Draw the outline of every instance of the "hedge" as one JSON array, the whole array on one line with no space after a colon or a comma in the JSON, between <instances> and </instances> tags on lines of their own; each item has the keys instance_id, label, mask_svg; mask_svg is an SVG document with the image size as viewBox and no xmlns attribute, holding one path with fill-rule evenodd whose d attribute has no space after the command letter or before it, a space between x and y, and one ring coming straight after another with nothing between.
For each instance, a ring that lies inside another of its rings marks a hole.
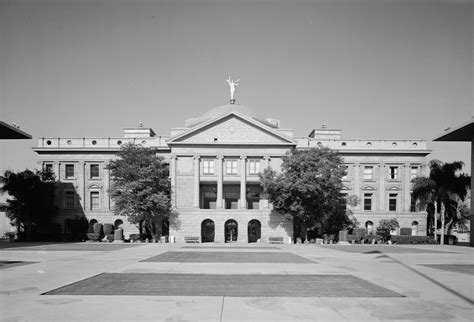
<instances>
[{"instance_id":1,"label":"hedge","mask_svg":"<svg viewBox=\"0 0 474 322\"><path fill-rule=\"evenodd\" d=\"M104 225L103 223L103 231L104 235L114 234L113 233L114 229L114 225L109 223L105 223Z\"/></svg>"},{"instance_id":2,"label":"hedge","mask_svg":"<svg viewBox=\"0 0 474 322\"><path fill-rule=\"evenodd\" d=\"M414 236L396 235L392 235L391 238L392 243L397 244L436 244L436 243L432 237L426 236Z\"/></svg>"},{"instance_id":3,"label":"hedge","mask_svg":"<svg viewBox=\"0 0 474 322\"><path fill-rule=\"evenodd\" d=\"M102 239L102 235L97 233L88 233L87 236L90 240L95 241L100 241Z\"/></svg>"},{"instance_id":4,"label":"hedge","mask_svg":"<svg viewBox=\"0 0 474 322\"><path fill-rule=\"evenodd\" d=\"M410 228L400 228L400 235L405 236L411 236L412 232L412 229Z\"/></svg>"}]
</instances>

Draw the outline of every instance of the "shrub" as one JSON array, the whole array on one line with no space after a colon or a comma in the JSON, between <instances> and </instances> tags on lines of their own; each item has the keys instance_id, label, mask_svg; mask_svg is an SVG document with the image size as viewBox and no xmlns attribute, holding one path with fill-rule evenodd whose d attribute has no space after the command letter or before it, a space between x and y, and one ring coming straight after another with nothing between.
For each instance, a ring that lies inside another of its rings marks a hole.
<instances>
[{"instance_id":1,"label":"shrub","mask_svg":"<svg viewBox=\"0 0 474 322\"><path fill-rule=\"evenodd\" d=\"M400 235L405 236L411 236L412 230L411 228L400 228Z\"/></svg>"},{"instance_id":2,"label":"shrub","mask_svg":"<svg viewBox=\"0 0 474 322\"><path fill-rule=\"evenodd\" d=\"M380 220L379 225L376 230L376 234L385 242L387 242L390 238L391 237L390 232L395 229L399 227L399 224L396 218L391 218L393 219L384 219Z\"/></svg>"},{"instance_id":3,"label":"shrub","mask_svg":"<svg viewBox=\"0 0 474 322\"><path fill-rule=\"evenodd\" d=\"M105 223L107 224L103 224L103 233L106 235L113 234L114 229L114 225L109 223Z\"/></svg>"},{"instance_id":4,"label":"shrub","mask_svg":"<svg viewBox=\"0 0 474 322\"><path fill-rule=\"evenodd\" d=\"M102 236L101 234L93 233L88 233L87 236L89 239L89 240L96 241L100 241Z\"/></svg>"},{"instance_id":5,"label":"shrub","mask_svg":"<svg viewBox=\"0 0 474 322\"><path fill-rule=\"evenodd\" d=\"M86 239L86 235L88 227L88 222L86 218L84 217L77 218L73 219L69 219L65 223L71 233L72 233L74 241L82 241Z\"/></svg>"},{"instance_id":6,"label":"shrub","mask_svg":"<svg viewBox=\"0 0 474 322\"><path fill-rule=\"evenodd\" d=\"M136 242L141 240L140 235L141 234L130 234L130 241L135 242Z\"/></svg>"},{"instance_id":7,"label":"shrub","mask_svg":"<svg viewBox=\"0 0 474 322\"><path fill-rule=\"evenodd\" d=\"M372 232L368 233L366 233L363 238L363 242L366 244L371 244L373 240L376 240L376 237L374 233Z\"/></svg>"},{"instance_id":8,"label":"shrub","mask_svg":"<svg viewBox=\"0 0 474 322\"><path fill-rule=\"evenodd\" d=\"M115 240L120 241L118 240L122 240L124 239L123 234L123 230L124 229L120 228L116 230L115 229L114 236Z\"/></svg>"},{"instance_id":9,"label":"shrub","mask_svg":"<svg viewBox=\"0 0 474 322\"><path fill-rule=\"evenodd\" d=\"M432 237L426 236L412 236L400 235L398 236L392 236L391 239L394 244L434 244L436 243Z\"/></svg>"},{"instance_id":10,"label":"shrub","mask_svg":"<svg viewBox=\"0 0 474 322\"><path fill-rule=\"evenodd\" d=\"M72 233L62 233L61 236L61 241L66 242L75 242L74 237Z\"/></svg>"},{"instance_id":11,"label":"shrub","mask_svg":"<svg viewBox=\"0 0 474 322\"><path fill-rule=\"evenodd\" d=\"M97 234L102 235L103 233L103 225L99 223L95 223L93 226L94 233Z\"/></svg>"},{"instance_id":12,"label":"shrub","mask_svg":"<svg viewBox=\"0 0 474 322\"><path fill-rule=\"evenodd\" d=\"M109 242L113 242L114 240L114 234L106 234L107 240Z\"/></svg>"}]
</instances>

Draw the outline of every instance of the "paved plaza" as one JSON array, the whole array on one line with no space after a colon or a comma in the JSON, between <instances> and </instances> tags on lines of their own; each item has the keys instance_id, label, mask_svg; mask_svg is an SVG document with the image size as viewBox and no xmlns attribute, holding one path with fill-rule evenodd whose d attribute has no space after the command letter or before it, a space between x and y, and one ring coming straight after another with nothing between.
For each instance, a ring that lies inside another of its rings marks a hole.
<instances>
[{"instance_id":1,"label":"paved plaza","mask_svg":"<svg viewBox=\"0 0 474 322\"><path fill-rule=\"evenodd\" d=\"M352 320L359 321L404 320L470 321L474 313L474 285L472 277L474 266L474 249L466 247L430 245L403 246L353 245L306 245L152 244L102 244L84 243L62 244L5 244L0 244L0 321L59 321L76 320L126 321L135 320L192 321L196 320L215 321L247 320L318 321Z\"/></svg>"}]
</instances>

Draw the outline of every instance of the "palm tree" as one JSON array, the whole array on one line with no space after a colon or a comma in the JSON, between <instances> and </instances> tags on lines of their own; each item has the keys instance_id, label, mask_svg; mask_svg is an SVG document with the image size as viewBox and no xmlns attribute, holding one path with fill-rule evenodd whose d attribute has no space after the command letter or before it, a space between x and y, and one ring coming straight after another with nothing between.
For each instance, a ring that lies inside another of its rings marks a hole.
<instances>
[{"instance_id":1,"label":"palm tree","mask_svg":"<svg viewBox=\"0 0 474 322\"><path fill-rule=\"evenodd\" d=\"M459 161L451 163L443 163L438 160L433 160L429 162L430 172L429 177L418 177L412 180L413 184L413 190L412 195L415 200L419 200L424 204L432 205L434 209L434 237L437 239L436 231L437 227L437 218L436 214L440 213L441 221L441 229L442 233L440 239L440 244L444 245L444 236L446 215L448 215L448 229L453 224L456 219L456 214L459 213L456 209L456 199L453 203L453 198L459 199L463 201L467 195L467 191L470 186L470 177L463 173L457 174L462 170L463 162Z\"/></svg>"}]
</instances>

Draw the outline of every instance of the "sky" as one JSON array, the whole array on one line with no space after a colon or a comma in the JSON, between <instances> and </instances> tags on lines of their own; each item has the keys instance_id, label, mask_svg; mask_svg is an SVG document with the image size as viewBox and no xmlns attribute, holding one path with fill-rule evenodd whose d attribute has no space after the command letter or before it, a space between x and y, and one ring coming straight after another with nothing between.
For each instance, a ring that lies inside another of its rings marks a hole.
<instances>
[{"instance_id":1,"label":"sky","mask_svg":"<svg viewBox=\"0 0 474 322\"><path fill-rule=\"evenodd\" d=\"M229 88L225 81L229 75L241 81L235 93L236 103L250 107L263 116L279 119L283 128L293 128L296 136L307 136L310 131L324 123L330 128L340 128L344 139L422 139L430 141L445 129L470 120L474 114L473 91L474 5L472 1L369 1L299 1L230 1L177 0L173 1L112 1L86 0L44 1L0 0L0 119L10 124L14 122L33 136L33 140L0 142L0 171L38 168L36 155L31 149L40 137L121 137L123 128L136 126L140 121L159 135L168 136L170 128L184 126L184 119L198 116L229 101ZM433 153L427 158L445 161L461 160L466 163L466 172L470 172L470 143L434 143L428 142Z\"/></svg>"}]
</instances>

